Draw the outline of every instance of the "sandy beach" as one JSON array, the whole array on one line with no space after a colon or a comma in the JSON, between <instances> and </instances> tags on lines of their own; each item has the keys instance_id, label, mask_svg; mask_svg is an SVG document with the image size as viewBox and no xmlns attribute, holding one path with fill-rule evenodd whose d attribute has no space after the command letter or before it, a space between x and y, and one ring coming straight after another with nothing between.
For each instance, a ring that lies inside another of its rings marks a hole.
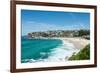
<instances>
[{"instance_id":1,"label":"sandy beach","mask_svg":"<svg viewBox=\"0 0 100 73\"><path fill-rule=\"evenodd\" d=\"M68 42L73 44L75 48L75 49L79 49L84 48L87 44L91 43L89 42L91 41L83 38L77 37L71 37L73 38L67 37L61 37L59 38L52 38L55 39L62 39L60 40L64 41L65 44L68 43Z\"/></svg>"},{"instance_id":2,"label":"sandy beach","mask_svg":"<svg viewBox=\"0 0 100 73\"><path fill-rule=\"evenodd\" d=\"M68 42L73 44L75 47L75 49L80 49L84 48L88 43L89 45L89 40L82 38L61 38L64 42Z\"/></svg>"},{"instance_id":3,"label":"sandy beach","mask_svg":"<svg viewBox=\"0 0 100 73\"><path fill-rule=\"evenodd\" d=\"M74 48L72 49L77 50L73 52L72 55L66 56L65 59L66 60L70 59L68 58L70 57L74 54L76 54L87 45L89 44L89 40L82 38L60 38L65 42L63 43L67 43L68 42L73 44Z\"/></svg>"},{"instance_id":4,"label":"sandy beach","mask_svg":"<svg viewBox=\"0 0 100 73\"><path fill-rule=\"evenodd\" d=\"M72 49L70 49L71 52L70 52L70 54L66 54L65 59L67 61L69 57L71 57L73 54L76 54L87 45L90 43L90 40L84 39L84 38L80 38L80 37L73 37L73 38L69 38L69 37L60 37L60 38L55 38L55 39L61 39L63 41L64 44L69 46L69 47L72 47ZM68 43L70 43L68 44ZM70 45L70 46L69 45ZM67 52L68 53L68 52Z\"/></svg>"}]
</instances>

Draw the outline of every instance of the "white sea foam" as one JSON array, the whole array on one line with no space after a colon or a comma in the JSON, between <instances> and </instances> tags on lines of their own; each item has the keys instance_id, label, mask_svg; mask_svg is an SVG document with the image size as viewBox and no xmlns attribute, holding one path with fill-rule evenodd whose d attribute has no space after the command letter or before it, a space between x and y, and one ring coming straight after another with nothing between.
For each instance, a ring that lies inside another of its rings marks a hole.
<instances>
[{"instance_id":1,"label":"white sea foam","mask_svg":"<svg viewBox=\"0 0 100 73\"><path fill-rule=\"evenodd\" d=\"M44 52L40 52L40 55L46 55L48 53Z\"/></svg>"},{"instance_id":2,"label":"white sea foam","mask_svg":"<svg viewBox=\"0 0 100 73\"><path fill-rule=\"evenodd\" d=\"M73 53L77 51L78 50L74 48L76 47L71 43L67 42L63 40L63 44L62 45L57 47L58 48L53 49L49 57L47 58L49 59L44 59L45 62L63 62L67 60L68 60L68 59Z\"/></svg>"},{"instance_id":3,"label":"white sea foam","mask_svg":"<svg viewBox=\"0 0 100 73\"><path fill-rule=\"evenodd\" d=\"M48 58L44 59L41 59L41 58L37 60L31 59L27 59L27 62L31 63L34 62L32 63L37 62L63 62L67 61L70 56L73 56L71 55L79 50L74 48L76 47L71 43L63 40L62 39L63 43L63 44L53 49L51 53L50 53ZM39 53L42 55L46 55L47 54L43 52Z\"/></svg>"}]
</instances>

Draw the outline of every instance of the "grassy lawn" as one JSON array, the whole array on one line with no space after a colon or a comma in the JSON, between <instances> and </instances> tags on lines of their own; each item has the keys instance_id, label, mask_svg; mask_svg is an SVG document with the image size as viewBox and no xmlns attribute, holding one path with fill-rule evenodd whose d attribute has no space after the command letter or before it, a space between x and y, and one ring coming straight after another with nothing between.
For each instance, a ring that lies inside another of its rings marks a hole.
<instances>
[{"instance_id":1,"label":"grassy lawn","mask_svg":"<svg viewBox=\"0 0 100 73\"><path fill-rule=\"evenodd\" d=\"M81 50L80 51L80 52L75 55L74 53L69 59L70 60L86 60L90 59L90 45L89 44L86 46Z\"/></svg>"}]
</instances>

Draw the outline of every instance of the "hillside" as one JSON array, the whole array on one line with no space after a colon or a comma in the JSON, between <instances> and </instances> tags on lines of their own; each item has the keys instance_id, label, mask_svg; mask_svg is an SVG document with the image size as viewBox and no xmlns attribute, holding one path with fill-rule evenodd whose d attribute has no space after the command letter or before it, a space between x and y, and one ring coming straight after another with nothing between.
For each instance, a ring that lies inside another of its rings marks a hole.
<instances>
[{"instance_id":1,"label":"hillside","mask_svg":"<svg viewBox=\"0 0 100 73\"><path fill-rule=\"evenodd\" d=\"M75 55L74 53L69 59L70 60L86 60L90 59L90 45L89 44L86 46L81 50L80 51L80 52Z\"/></svg>"}]
</instances>

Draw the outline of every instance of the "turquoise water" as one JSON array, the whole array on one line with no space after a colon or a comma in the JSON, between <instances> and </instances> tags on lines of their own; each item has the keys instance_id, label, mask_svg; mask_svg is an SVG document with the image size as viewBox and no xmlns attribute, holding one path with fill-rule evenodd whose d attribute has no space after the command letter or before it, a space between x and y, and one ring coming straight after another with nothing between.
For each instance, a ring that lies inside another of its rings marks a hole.
<instances>
[{"instance_id":1,"label":"turquoise water","mask_svg":"<svg viewBox=\"0 0 100 73\"><path fill-rule=\"evenodd\" d=\"M48 58L53 50L54 49L62 44L62 41L58 39L30 39L22 37L21 42L21 63L31 62L28 60L32 60L30 59L37 61L41 59L45 59Z\"/></svg>"}]
</instances>

